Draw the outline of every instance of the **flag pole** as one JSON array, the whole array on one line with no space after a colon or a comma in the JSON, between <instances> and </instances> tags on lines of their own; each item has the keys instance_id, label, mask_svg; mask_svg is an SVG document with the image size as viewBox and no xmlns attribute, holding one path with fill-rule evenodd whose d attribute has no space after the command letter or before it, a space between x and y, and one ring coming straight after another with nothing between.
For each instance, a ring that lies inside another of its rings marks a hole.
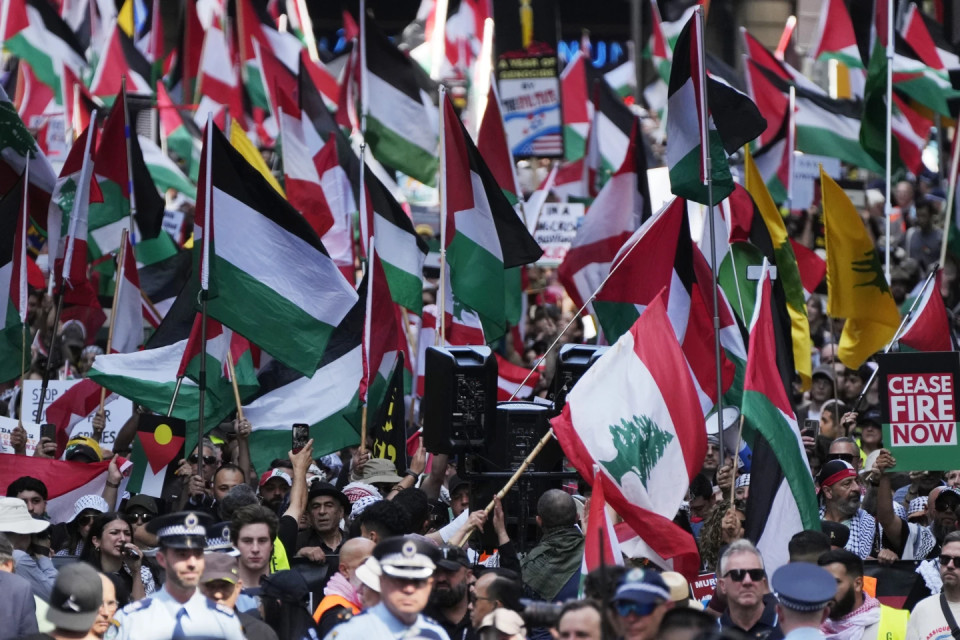
<instances>
[{"instance_id":1,"label":"flag pole","mask_svg":"<svg viewBox=\"0 0 960 640\"><path fill-rule=\"evenodd\" d=\"M212 151L213 125L212 114L208 112L205 136L205 174L203 234L201 244L202 251L200 276L201 284L200 296L201 308L201 332L200 359L198 379L199 394L198 409L198 436L197 447L198 455L202 458L202 445L204 430L204 418L206 387L207 319L207 305L209 294L209 288L211 237L213 233L212 212ZM197 470L203 483L203 464L197 464Z\"/></svg>"},{"instance_id":2,"label":"flag pole","mask_svg":"<svg viewBox=\"0 0 960 640\"><path fill-rule=\"evenodd\" d=\"M28 212L29 175L30 159L30 152L27 153L24 175L23 197L21 218L17 226L20 228L21 241L20 246L13 250L20 254L16 259L20 267L19 282L17 283L18 293L19 318L21 323L22 337L21 356L20 407L18 413L18 423L22 428L22 421L24 401L24 383L26 372L26 350L29 332L26 318L28 295L26 288L27 284L26 243ZM38 411L36 422L40 422ZM49 373L49 357L47 371ZM43 396L41 393L41 407ZM55 326L53 335L56 335ZM0 31L0 36L4 32Z\"/></svg>"},{"instance_id":3,"label":"flag pole","mask_svg":"<svg viewBox=\"0 0 960 640\"><path fill-rule=\"evenodd\" d=\"M360 48L359 58L360 64L360 103L361 135L365 141L365 138L369 105L368 93L369 85L367 75L367 60L366 7L366 0L360 0L359 9L359 22L360 36L359 40Z\"/></svg>"},{"instance_id":4,"label":"flag pole","mask_svg":"<svg viewBox=\"0 0 960 640\"><path fill-rule=\"evenodd\" d=\"M959 132L955 129L951 158L949 182L941 247L939 265L945 264L948 244L949 232L953 223L952 219L955 214L955 200L957 187L958 173L958 163L960 163L960 137Z\"/></svg>"},{"instance_id":5,"label":"flag pole","mask_svg":"<svg viewBox=\"0 0 960 640\"><path fill-rule=\"evenodd\" d=\"M167 417L171 416L179 393L183 378L181 375L177 379L176 384L168 410Z\"/></svg>"},{"instance_id":6,"label":"flag pole","mask_svg":"<svg viewBox=\"0 0 960 640\"><path fill-rule=\"evenodd\" d=\"M701 159L704 170L703 180L707 188L707 198L709 202L709 227L712 262L712 281L713 319L717 393L716 409L721 425L723 412L723 392L719 308L719 298L717 290L716 239L713 198L712 161L709 138L708 119L707 80L705 64L703 31L704 25L703 5L697 7L694 18L696 30L699 82L701 88L699 100ZM725 457L722 437L719 440L720 465L724 464Z\"/></svg>"},{"instance_id":7,"label":"flag pole","mask_svg":"<svg viewBox=\"0 0 960 640\"><path fill-rule=\"evenodd\" d=\"M788 147L787 152L788 169L787 176L788 183L787 188L787 195L788 209L792 207L794 197L793 186L793 181L795 138L796 134L795 127L796 122L795 118L796 104L796 90L795 86L791 84L790 89L788 107L788 120L787 143Z\"/></svg>"},{"instance_id":8,"label":"flag pole","mask_svg":"<svg viewBox=\"0 0 960 640\"><path fill-rule=\"evenodd\" d=\"M244 420L243 409L236 376L232 353L228 345L226 357L231 384L237 410L237 416L239 420ZM183 378L177 380L179 385L179 381Z\"/></svg>"},{"instance_id":9,"label":"flag pole","mask_svg":"<svg viewBox=\"0 0 960 640\"><path fill-rule=\"evenodd\" d=\"M296 6L302 33L304 37L310 59L315 62L320 61L312 20L307 9L306 0L296 0Z\"/></svg>"},{"instance_id":10,"label":"flag pole","mask_svg":"<svg viewBox=\"0 0 960 640\"><path fill-rule=\"evenodd\" d=\"M131 137L133 135L133 127L130 121L129 110L127 102L126 85L126 76L121 77L122 85L122 94L125 128L126 161L127 170L130 210L129 228L131 237L131 244L136 244L137 240L135 232L135 222L137 209L132 162L132 146Z\"/></svg>"},{"instance_id":11,"label":"flag pole","mask_svg":"<svg viewBox=\"0 0 960 640\"><path fill-rule=\"evenodd\" d=\"M111 311L111 322L108 331L108 335L106 349L106 354L110 355L112 348L112 343L117 315L117 307L119 299L119 294L123 283L125 268L124 270L126 249L128 238L128 230L124 228L121 235L121 241L117 256L118 265L116 272L117 276L113 295L113 299ZM104 407L106 395L106 388L101 386L99 407L97 412L97 416L104 416Z\"/></svg>"},{"instance_id":12,"label":"flag pole","mask_svg":"<svg viewBox=\"0 0 960 640\"><path fill-rule=\"evenodd\" d=\"M439 88L439 147L440 151L438 191L440 206L440 270L439 279L438 322L441 330L434 335L439 337L439 343L435 342L435 346L446 344L445 335L445 322L447 275L446 247L447 229L447 212L446 157L445 123L446 87L441 84Z\"/></svg>"},{"instance_id":13,"label":"flag pole","mask_svg":"<svg viewBox=\"0 0 960 640\"><path fill-rule=\"evenodd\" d=\"M892 107L894 44L894 31L893 27L894 17L894 0L887 0L886 67L886 89L885 168L885 253L884 273L888 284L891 280L891 221L892 205L891 198L892 188L891 184L892 178Z\"/></svg>"},{"instance_id":14,"label":"flag pole","mask_svg":"<svg viewBox=\"0 0 960 640\"><path fill-rule=\"evenodd\" d=\"M923 284L919 292L913 301L908 311L904 316L893 337L883 350L883 354L889 353L895 343L897 343L903 330L910 320L916 308L923 297L925 291L930 284L935 278L940 269L939 264L935 264ZM876 377L879 370L878 368L873 370L870 377L864 386L862 391L853 405L852 410L856 411L865 397ZM939 291L931 295L940 295Z\"/></svg>"},{"instance_id":15,"label":"flag pole","mask_svg":"<svg viewBox=\"0 0 960 640\"><path fill-rule=\"evenodd\" d=\"M736 449L734 453L734 460L731 471L730 492L730 510L735 510L734 503L735 486L738 466L736 460L739 456L739 452L742 445L742 439L744 424L744 416L741 412L739 423ZM722 416L718 416L718 422L721 441L723 436L723 423Z\"/></svg>"},{"instance_id":16,"label":"flag pole","mask_svg":"<svg viewBox=\"0 0 960 640\"><path fill-rule=\"evenodd\" d=\"M445 48L446 42L445 29L448 11L448 0L437 0L435 4L434 28L431 37L430 46L431 66L429 74L431 79L435 81L439 81L442 68L442 62L446 55Z\"/></svg>"},{"instance_id":17,"label":"flag pole","mask_svg":"<svg viewBox=\"0 0 960 640\"><path fill-rule=\"evenodd\" d=\"M365 306L365 313L363 342L364 356L365 396L361 412L360 452L366 451L368 405L371 374L370 368L371 362L370 342L372 335L372 305L374 281L375 238L372 234L368 239L367 262L367 284Z\"/></svg>"}]
</instances>

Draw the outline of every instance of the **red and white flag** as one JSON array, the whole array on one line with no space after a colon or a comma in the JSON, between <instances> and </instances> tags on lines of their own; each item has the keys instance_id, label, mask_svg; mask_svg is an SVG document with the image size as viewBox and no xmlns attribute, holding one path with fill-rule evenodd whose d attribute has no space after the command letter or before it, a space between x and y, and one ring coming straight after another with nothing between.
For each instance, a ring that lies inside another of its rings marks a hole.
<instances>
[{"instance_id":1,"label":"red and white flag","mask_svg":"<svg viewBox=\"0 0 960 640\"><path fill-rule=\"evenodd\" d=\"M706 431L695 386L671 324L662 297L657 297L635 323L584 375L569 393L563 412L550 422L565 454L583 478L592 478L595 465L604 474L606 498L614 509L660 558L672 562L673 569L691 578L697 574L700 562L694 538L672 521L685 496L690 481L700 470L706 450Z\"/></svg>"},{"instance_id":2,"label":"red and white flag","mask_svg":"<svg viewBox=\"0 0 960 640\"><path fill-rule=\"evenodd\" d=\"M910 319L900 335L899 342L919 351L952 351L953 347L947 313L941 292L942 268L937 274L933 282L928 284L921 298L917 303Z\"/></svg>"},{"instance_id":3,"label":"red and white flag","mask_svg":"<svg viewBox=\"0 0 960 640\"><path fill-rule=\"evenodd\" d=\"M110 348L110 353L129 353L137 350L143 343L144 332L143 327L143 304L135 255L128 235L122 251L122 265L119 265L117 280L118 289L112 314L113 333Z\"/></svg>"},{"instance_id":4,"label":"red and white flag","mask_svg":"<svg viewBox=\"0 0 960 640\"><path fill-rule=\"evenodd\" d=\"M603 473L598 471L595 475L590 498L589 512L585 537L584 554L581 573L584 577L590 572L603 566L624 565L623 555L615 528L606 509L605 486L610 482L605 477Z\"/></svg>"},{"instance_id":5,"label":"red and white flag","mask_svg":"<svg viewBox=\"0 0 960 640\"><path fill-rule=\"evenodd\" d=\"M61 455L72 435L74 426L80 422L92 416L99 408L102 387L91 379L86 378L79 381L50 404L45 413L46 421L55 424L57 428L57 456ZM105 406L119 397L116 393L108 392L105 398Z\"/></svg>"},{"instance_id":6,"label":"red and white flag","mask_svg":"<svg viewBox=\"0 0 960 640\"><path fill-rule=\"evenodd\" d=\"M540 371L534 371L527 380L529 371L526 367L515 365L495 352L498 368L498 401L523 400L532 397L540 379Z\"/></svg>"}]
</instances>

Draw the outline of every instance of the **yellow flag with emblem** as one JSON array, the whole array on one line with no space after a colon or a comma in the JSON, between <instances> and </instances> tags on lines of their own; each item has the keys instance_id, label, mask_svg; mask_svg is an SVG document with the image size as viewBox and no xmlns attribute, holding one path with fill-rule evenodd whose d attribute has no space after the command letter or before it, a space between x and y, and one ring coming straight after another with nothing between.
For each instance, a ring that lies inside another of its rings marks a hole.
<instances>
[{"instance_id":1,"label":"yellow flag with emblem","mask_svg":"<svg viewBox=\"0 0 960 640\"><path fill-rule=\"evenodd\" d=\"M827 256L828 316L846 319L838 347L838 358L849 368L859 368L871 355L885 347L894 336L900 321L900 316L882 269L878 255L857 210L843 190L821 167L822 202Z\"/></svg>"}]
</instances>

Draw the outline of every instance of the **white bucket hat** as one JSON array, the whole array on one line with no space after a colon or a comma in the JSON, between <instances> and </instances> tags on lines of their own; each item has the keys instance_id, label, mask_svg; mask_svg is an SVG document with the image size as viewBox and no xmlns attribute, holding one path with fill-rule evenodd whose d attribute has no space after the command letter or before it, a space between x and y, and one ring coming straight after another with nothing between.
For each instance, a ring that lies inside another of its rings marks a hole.
<instances>
[{"instance_id":1,"label":"white bucket hat","mask_svg":"<svg viewBox=\"0 0 960 640\"><path fill-rule=\"evenodd\" d=\"M81 496L75 504L74 513L68 522L73 522L84 510L95 510L101 513L105 513L110 510L109 506L105 499L99 495L93 494Z\"/></svg>"},{"instance_id":2,"label":"white bucket hat","mask_svg":"<svg viewBox=\"0 0 960 640\"><path fill-rule=\"evenodd\" d=\"M35 519L31 516L25 503L22 499L3 496L0 500L0 532L8 532L18 534L32 534L41 532L47 529L50 525L49 521Z\"/></svg>"}]
</instances>

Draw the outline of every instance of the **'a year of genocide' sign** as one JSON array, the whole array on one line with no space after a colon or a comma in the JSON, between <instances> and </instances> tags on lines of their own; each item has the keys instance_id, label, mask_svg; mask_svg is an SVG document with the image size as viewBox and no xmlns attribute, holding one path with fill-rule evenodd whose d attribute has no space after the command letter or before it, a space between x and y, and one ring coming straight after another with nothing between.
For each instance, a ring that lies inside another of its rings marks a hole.
<instances>
[{"instance_id":1,"label":"'a year of genocide' sign","mask_svg":"<svg viewBox=\"0 0 960 640\"><path fill-rule=\"evenodd\" d=\"M881 357L879 375L881 408L883 416L883 442L897 460L897 470L942 470L956 467L959 453L957 432L957 384L960 379L960 353L899 353Z\"/></svg>"}]
</instances>

